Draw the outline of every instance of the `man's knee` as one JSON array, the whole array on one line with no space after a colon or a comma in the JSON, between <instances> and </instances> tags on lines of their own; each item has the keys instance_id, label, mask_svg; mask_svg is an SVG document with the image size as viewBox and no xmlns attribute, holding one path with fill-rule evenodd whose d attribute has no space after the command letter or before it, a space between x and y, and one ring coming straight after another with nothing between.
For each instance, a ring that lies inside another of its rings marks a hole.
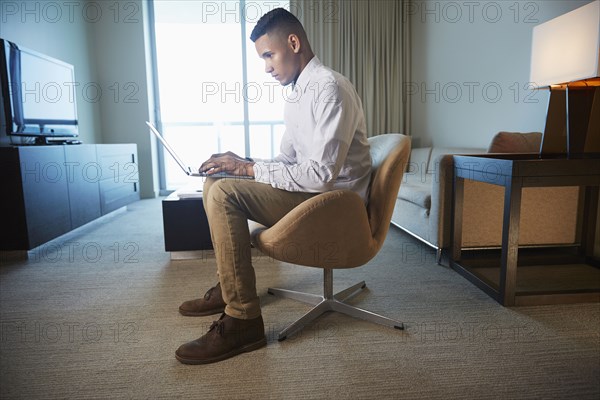
<instances>
[{"instance_id":1,"label":"man's knee","mask_svg":"<svg viewBox=\"0 0 600 400\"><path fill-rule=\"evenodd\" d=\"M203 198L207 198L209 193L210 193L210 189L214 183L218 182L218 180L216 179L210 178L206 178L205 182L204 180L203 191Z\"/></svg>"},{"instance_id":2,"label":"man's knee","mask_svg":"<svg viewBox=\"0 0 600 400\"><path fill-rule=\"evenodd\" d=\"M208 204L219 203L217 204L222 204L232 197L236 190L236 187L232 183L230 179L208 179L205 183L203 194L203 201Z\"/></svg>"}]
</instances>

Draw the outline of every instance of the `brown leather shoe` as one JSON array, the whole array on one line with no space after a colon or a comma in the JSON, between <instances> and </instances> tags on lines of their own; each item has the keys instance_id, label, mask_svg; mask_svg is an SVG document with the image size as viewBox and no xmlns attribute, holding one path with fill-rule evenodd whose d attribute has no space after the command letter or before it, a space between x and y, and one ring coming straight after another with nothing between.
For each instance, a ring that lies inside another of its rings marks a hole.
<instances>
[{"instance_id":1,"label":"brown leather shoe","mask_svg":"<svg viewBox=\"0 0 600 400\"><path fill-rule=\"evenodd\" d=\"M220 283L219 283L214 287L210 288L205 294L203 298L196 299L187 301L181 304L179 308L180 313L185 316L206 316L216 314L223 313L226 305L222 297Z\"/></svg>"},{"instance_id":2,"label":"brown leather shoe","mask_svg":"<svg viewBox=\"0 0 600 400\"><path fill-rule=\"evenodd\" d=\"M177 360L185 364L206 364L221 361L242 353L256 350L267 345L267 341L264 332L264 325L262 316L248 320L237 319L229 316L223 313L218 321L214 321L206 334L198 339L184 344L179 347L175 353Z\"/></svg>"}]
</instances>

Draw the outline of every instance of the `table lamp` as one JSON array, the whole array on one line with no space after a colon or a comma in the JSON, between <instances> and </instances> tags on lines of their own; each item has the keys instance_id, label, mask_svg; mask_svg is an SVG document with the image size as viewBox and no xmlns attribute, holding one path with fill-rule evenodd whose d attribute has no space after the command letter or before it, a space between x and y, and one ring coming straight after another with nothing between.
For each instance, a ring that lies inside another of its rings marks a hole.
<instances>
[{"instance_id":1,"label":"table lamp","mask_svg":"<svg viewBox=\"0 0 600 400\"><path fill-rule=\"evenodd\" d=\"M534 27L532 37L530 81L540 89L549 88L550 94L545 130L540 151L541 156L565 155L569 158L600 156L600 0L596 0L584 6Z\"/></svg>"}]
</instances>

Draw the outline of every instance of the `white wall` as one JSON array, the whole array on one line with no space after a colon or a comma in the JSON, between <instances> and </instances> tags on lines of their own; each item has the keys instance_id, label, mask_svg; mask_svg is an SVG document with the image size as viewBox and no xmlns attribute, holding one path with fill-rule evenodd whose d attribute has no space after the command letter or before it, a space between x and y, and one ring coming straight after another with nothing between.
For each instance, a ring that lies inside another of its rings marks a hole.
<instances>
[{"instance_id":1,"label":"white wall","mask_svg":"<svg viewBox=\"0 0 600 400\"><path fill-rule=\"evenodd\" d=\"M494 134L501 130L526 132L543 130L546 112L548 92L528 90L532 27L590 2L557 0L533 1L444 1L424 0L409 2L407 10L410 15L412 51L412 77L408 87L411 91L411 132L417 146L430 144L448 146L475 147L487 147Z\"/></svg>"},{"instance_id":2,"label":"white wall","mask_svg":"<svg viewBox=\"0 0 600 400\"><path fill-rule=\"evenodd\" d=\"M100 101L100 112L102 128L103 143L138 143L138 163L140 178L140 193L143 198L155 197L158 192L157 175L153 166L151 137L144 121L151 121L146 66L145 36L143 11L144 5L141 0L96 2L101 7L103 16L97 23L90 24L93 40L94 55L97 68L97 79L101 87L106 88L106 93Z\"/></svg>"}]
</instances>

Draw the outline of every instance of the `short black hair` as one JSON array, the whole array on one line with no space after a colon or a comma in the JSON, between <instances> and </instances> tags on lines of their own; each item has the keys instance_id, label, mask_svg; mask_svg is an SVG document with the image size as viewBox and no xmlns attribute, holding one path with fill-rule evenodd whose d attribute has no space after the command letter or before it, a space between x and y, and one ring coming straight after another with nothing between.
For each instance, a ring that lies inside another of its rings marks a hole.
<instances>
[{"instance_id":1,"label":"short black hair","mask_svg":"<svg viewBox=\"0 0 600 400\"><path fill-rule=\"evenodd\" d=\"M259 19L250 36L250 39L254 42L263 35L274 31L278 31L287 35L295 33L304 38L306 34L300 21L290 12L283 8L275 8L265 14Z\"/></svg>"}]
</instances>

